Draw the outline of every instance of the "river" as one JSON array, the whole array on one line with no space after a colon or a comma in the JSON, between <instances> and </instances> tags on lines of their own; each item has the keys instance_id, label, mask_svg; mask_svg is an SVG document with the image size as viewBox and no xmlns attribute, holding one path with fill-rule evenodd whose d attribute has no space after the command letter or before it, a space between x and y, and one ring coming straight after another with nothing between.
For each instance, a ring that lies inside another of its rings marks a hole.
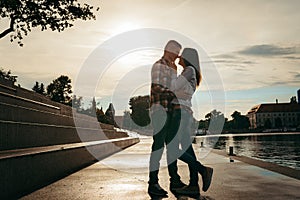
<instances>
[{"instance_id":1,"label":"river","mask_svg":"<svg viewBox=\"0 0 300 200\"><path fill-rule=\"evenodd\" d=\"M216 149L226 150L228 152L229 146L233 146L235 154L249 157L273 163L284 166L290 167L295 169L300 170L300 133L292 133L287 132L283 133L253 133L233 134L198 136L196 138L196 142L199 143L203 141L205 147L212 147Z\"/></svg>"}]
</instances>

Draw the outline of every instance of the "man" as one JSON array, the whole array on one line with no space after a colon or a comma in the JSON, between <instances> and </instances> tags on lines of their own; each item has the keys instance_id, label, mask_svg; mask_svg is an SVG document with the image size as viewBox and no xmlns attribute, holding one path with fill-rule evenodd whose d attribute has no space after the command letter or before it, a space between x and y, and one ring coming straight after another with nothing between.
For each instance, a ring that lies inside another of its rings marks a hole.
<instances>
[{"instance_id":1,"label":"man","mask_svg":"<svg viewBox=\"0 0 300 200\"><path fill-rule=\"evenodd\" d=\"M171 83L172 79L177 77L177 68L174 62L178 56L181 49L181 45L174 40L170 40L166 45L164 50L164 54L162 58L153 65L151 73L151 118L153 129L153 139L152 150L150 158L149 175L148 188L148 192L150 195L161 196L167 196L167 192L161 188L158 182L158 177L160 162L163 152L165 145L167 145L167 152L168 168L170 179L170 190L174 191L185 186L185 184L181 182L180 177L177 172L177 160L172 158L172 152L168 151L168 146L167 144L171 142L174 137L170 133L171 101L175 95L170 91Z\"/></svg>"}]
</instances>

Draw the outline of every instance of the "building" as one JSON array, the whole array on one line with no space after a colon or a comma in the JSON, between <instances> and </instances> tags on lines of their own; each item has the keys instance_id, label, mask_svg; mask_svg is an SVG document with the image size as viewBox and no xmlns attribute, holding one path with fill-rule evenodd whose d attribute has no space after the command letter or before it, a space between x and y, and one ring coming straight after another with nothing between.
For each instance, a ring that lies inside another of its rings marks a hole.
<instances>
[{"instance_id":1,"label":"building","mask_svg":"<svg viewBox=\"0 0 300 200\"><path fill-rule=\"evenodd\" d=\"M264 127L265 128L295 128L300 126L300 104L296 102L290 103L281 103L275 102L277 103L260 104L256 106L255 106L248 112L246 116L249 118L250 124L250 128L252 129Z\"/></svg>"},{"instance_id":2,"label":"building","mask_svg":"<svg viewBox=\"0 0 300 200\"><path fill-rule=\"evenodd\" d=\"M250 128L253 129L259 128L272 129L283 129L296 128L300 128L300 88L297 92L298 102L296 100L296 96L292 97L290 103L278 103L278 100L276 100L276 103L272 103L260 104L253 107L246 115L249 119L250 123Z\"/></svg>"}]
</instances>

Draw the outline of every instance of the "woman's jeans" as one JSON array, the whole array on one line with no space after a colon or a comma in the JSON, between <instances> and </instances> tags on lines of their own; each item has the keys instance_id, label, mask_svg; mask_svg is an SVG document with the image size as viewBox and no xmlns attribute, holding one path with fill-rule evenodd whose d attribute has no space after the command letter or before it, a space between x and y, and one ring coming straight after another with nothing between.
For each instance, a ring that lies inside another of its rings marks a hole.
<instances>
[{"instance_id":1,"label":"woman's jeans","mask_svg":"<svg viewBox=\"0 0 300 200\"><path fill-rule=\"evenodd\" d=\"M172 135L174 135L173 141L170 144L169 149L172 149L172 160L179 158L179 159L188 164L189 169L190 173L190 185L198 185L198 172L202 173L205 169L203 165L199 162L198 162L194 151L192 145L192 138L193 132L192 134L193 128L193 119L192 112L183 108L181 109L174 109L172 113L171 120L171 126L170 130ZM182 149L178 148L180 143L181 148Z\"/></svg>"}]
</instances>

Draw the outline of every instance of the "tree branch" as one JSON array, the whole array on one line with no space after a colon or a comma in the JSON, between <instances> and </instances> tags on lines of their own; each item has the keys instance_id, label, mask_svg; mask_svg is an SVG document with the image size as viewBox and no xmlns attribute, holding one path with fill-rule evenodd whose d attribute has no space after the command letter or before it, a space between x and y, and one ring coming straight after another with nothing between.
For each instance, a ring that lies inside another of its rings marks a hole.
<instances>
[{"instance_id":1,"label":"tree branch","mask_svg":"<svg viewBox=\"0 0 300 200\"><path fill-rule=\"evenodd\" d=\"M11 32L15 31L14 30L13 25L14 27L15 18L12 16L11 15L10 27L2 32L1 34L0 32L0 40L2 38Z\"/></svg>"}]
</instances>

